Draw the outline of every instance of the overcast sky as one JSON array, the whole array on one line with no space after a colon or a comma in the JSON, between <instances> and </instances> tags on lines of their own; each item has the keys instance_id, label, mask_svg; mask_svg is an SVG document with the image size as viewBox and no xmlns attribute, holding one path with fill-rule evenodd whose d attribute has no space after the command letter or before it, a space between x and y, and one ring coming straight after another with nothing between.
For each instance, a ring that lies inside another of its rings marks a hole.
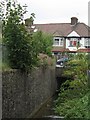
<instances>
[{"instance_id":1,"label":"overcast sky","mask_svg":"<svg viewBox=\"0 0 90 120\"><path fill-rule=\"evenodd\" d=\"M29 18L31 13L35 13L36 18L35 19L34 23L67 23L71 21L71 17L77 17L79 22L83 22L87 24L88 24L88 4L89 0L17 0L19 4L20 3L22 5L26 4L27 6L27 8L28 12L26 13L25 18Z\"/></svg>"}]
</instances>

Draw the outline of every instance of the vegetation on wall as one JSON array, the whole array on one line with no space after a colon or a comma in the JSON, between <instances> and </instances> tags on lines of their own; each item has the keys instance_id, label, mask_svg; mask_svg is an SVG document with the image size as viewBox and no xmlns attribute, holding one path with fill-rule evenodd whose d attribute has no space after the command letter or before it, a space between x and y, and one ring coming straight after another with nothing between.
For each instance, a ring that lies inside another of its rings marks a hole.
<instances>
[{"instance_id":1,"label":"vegetation on wall","mask_svg":"<svg viewBox=\"0 0 90 120\"><path fill-rule=\"evenodd\" d=\"M31 41L32 43L30 35L28 34L23 23L23 16L26 11L18 4L17 4L14 2L10 1L6 3L6 11L5 18L3 20L3 45L4 43L7 49L8 53L7 59L8 57L8 63L11 68L17 69L21 69L23 70L27 68L27 70L29 66L30 68L32 64L33 52L32 54L31 50L32 52Z\"/></svg>"},{"instance_id":2,"label":"vegetation on wall","mask_svg":"<svg viewBox=\"0 0 90 120\"><path fill-rule=\"evenodd\" d=\"M69 76L67 77L71 79L69 79L64 83L62 85L60 89L60 91L57 101L56 99L56 103L55 112L57 113L61 116L63 116L69 118L89 118L89 112L90 104L88 104L89 100L90 91L88 87L88 79L87 70L90 69L89 67L88 69L88 55L83 54L79 54L77 55L67 63L67 67L63 75L65 76Z\"/></svg>"},{"instance_id":3,"label":"vegetation on wall","mask_svg":"<svg viewBox=\"0 0 90 120\"><path fill-rule=\"evenodd\" d=\"M1 12L3 13L0 16L3 22L3 33L2 31L3 39L3 45L6 47L7 51L7 57L9 66L14 69L28 70L32 68L32 66L37 65L38 61L38 54L40 53L51 54L51 45L52 47L51 40L51 36L45 35L41 32L33 33L33 32L31 33L27 32L27 29L23 22L24 15L26 12L26 7L16 3L14 0L8 0L10 1L2 2L3 4L0 3L1 6L2 4L4 8L6 4L6 7L5 14L3 14L5 12ZM33 12L30 17L30 20L32 24L32 20L34 20L35 15ZM3 11L3 9L1 10Z\"/></svg>"}]
</instances>

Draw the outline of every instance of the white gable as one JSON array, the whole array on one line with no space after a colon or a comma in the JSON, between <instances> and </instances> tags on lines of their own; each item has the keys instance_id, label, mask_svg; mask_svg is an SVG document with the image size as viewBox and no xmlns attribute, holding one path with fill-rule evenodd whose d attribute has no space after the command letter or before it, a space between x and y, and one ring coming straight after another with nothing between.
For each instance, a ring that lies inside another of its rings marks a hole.
<instances>
[{"instance_id":1,"label":"white gable","mask_svg":"<svg viewBox=\"0 0 90 120\"><path fill-rule=\"evenodd\" d=\"M67 36L70 37L74 37L72 36L76 37L80 37L80 35L79 35L74 31L73 31Z\"/></svg>"}]
</instances>

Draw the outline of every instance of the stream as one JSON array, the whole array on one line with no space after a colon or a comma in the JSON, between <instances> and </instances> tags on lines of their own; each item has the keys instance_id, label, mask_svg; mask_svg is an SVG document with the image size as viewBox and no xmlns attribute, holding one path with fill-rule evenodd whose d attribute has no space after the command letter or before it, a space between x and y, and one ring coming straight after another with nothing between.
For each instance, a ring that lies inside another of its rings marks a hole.
<instances>
[{"instance_id":1,"label":"stream","mask_svg":"<svg viewBox=\"0 0 90 120\"><path fill-rule=\"evenodd\" d=\"M59 115L55 113L54 109L55 105L55 101L58 97L58 92L57 92L52 96L53 97L49 99L47 103L43 105L33 117L34 118L65 118L61 116L59 116ZM63 78L58 77L57 80L57 89L59 90L62 83L65 82L66 79L62 77Z\"/></svg>"},{"instance_id":2,"label":"stream","mask_svg":"<svg viewBox=\"0 0 90 120\"><path fill-rule=\"evenodd\" d=\"M55 101L57 97L56 93L52 98L51 97L45 105L42 105L44 106L40 109L39 110L34 116L34 118L41 118L51 116L56 116L56 115L53 109L54 107L54 101Z\"/></svg>"},{"instance_id":3,"label":"stream","mask_svg":"<svg viewBox=\"0 0 90 120\"><path fill-rule=\"evenodd\" d=\"M40 108L42 109L38 109L40 110L35 114L33 118L43 118L41 119L46 118L50 118L50 120L53 119L59 118L61 120L60 118L65 118L61 116L59 116L59 115L55 113L54 109L55 105L55 101L57 98L57 93L55 93L55 94L52 98L51 97L45 105L42 105L44 106Z\"/></svg>"}]
</instances>

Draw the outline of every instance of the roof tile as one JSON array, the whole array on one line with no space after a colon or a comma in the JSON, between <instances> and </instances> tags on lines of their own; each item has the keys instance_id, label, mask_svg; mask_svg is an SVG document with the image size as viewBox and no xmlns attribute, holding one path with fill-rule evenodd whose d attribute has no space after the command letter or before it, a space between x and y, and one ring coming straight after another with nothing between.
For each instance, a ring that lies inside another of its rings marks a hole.
<instances>
[{"instance_id":1,"label":"roof tile","mask_svg":"<svg viewBox=\"0 0 90 120\"><path fill-rule=\"evenodd\" d=\"M89 28L86 24L82 23L78 23L75 25L71 25L71 23L52 23L48 24L33 24L35 25L35 29L37 29L43 31L43 32L52 34L54 36L62 36L67 37L68 35L69 34L73 31L77 32L77 34L78 34L82 37L86 37L90 36L90 26Z\"/></svg>"}]
</instances>

